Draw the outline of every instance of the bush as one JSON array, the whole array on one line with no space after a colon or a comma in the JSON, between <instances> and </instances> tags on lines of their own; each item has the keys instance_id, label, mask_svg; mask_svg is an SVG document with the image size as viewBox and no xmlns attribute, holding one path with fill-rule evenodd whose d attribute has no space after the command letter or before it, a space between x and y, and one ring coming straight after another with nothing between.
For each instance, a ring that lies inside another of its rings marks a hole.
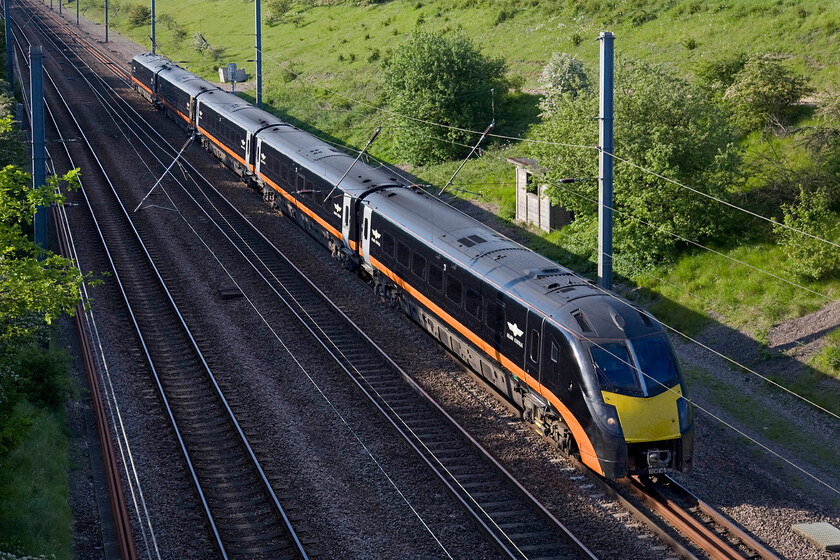
<instances>
[{"instance_id":1,"label":"bush","mask_svg":"<svg viewBox=\"0 0 840 560\"><path fill-rule=\"evenodd\" d=\"M729 188L737 184L741 158L735 144L735 134L726 116L703 92L659 67L638 62L618 61L615 72L614 154L642 167L712 195L724 198ZM649 265L672 261L687 244L667 232L701 243L721 238L726 230L728 219L721 205L636 167L614 160L615 249L622 259L638 265ZM554 113L532 128L530 138L563 144L529 143L530 154L550 170L547 177L550 182L566 176L589 180L568 187L556 184L549 190L553 199L574 212L578 227L584 229L597 222L598 168L597 146L598 142L598 95L583 89L576 96L568 92L558 97Z\"/></svg>"},{"instance_id":2,"label":"bush","mask_svg":"<svg viewBox=\"0 0 840 560\"><path fill-rule=\"evenodd\" d=\"M127 16L129 24L133 27L150 24L151 20L151 11L149 7L145 5L133 4L129 7Z\"/></svg>"},{"instance_id":3,"label":"bush","mask_svg":"<svg viewBox=\"0 0 840 560\"><path fill-rule=\"evenodd\" d=\"M544 96L539 104L544 116L549 116L556 112L557 104L561 102L563 95L569 95L576 97L579 93L591 91L591 83L585 69L584 64L573 55L555 52L544 68L539 80L540 85L545 90Z\"/></svg>"},{"instance_id":4,"label":"bush","mask_svg":"<svg viewBox=\"0 0 840 560\"><path fill-rule=\"evenodd\" d=\"M695 75L700 86L722 97L726 90L732 85L738 73L742 71L748 59L746 55L742 53L735 52L733 53L725 53L721 56L716 58L701 60L696 66L694 70Z\"/></svg>"},{"instance_id":5,"label":"bush","mask_svg":"<svg viewBox=\"0 0 840 560\"><path fill-rule=\"evenodd\" d=\"M397 144L402 150L401 157L413 163L427 163L463 156L477 140L475 136L460 129L484 130L492 119L491 90L495 90L495 99L500 100L506 94L508 85L504 77L505 65L504 60L484 57L465 35L451 37L416 30L411 38L397 49L384 64L386 97L393 111L400 115L395 118L398 125ZM450 126L445 129L416 119Z\"/></svg>"},{"instance_id":6,"label":"bush","mask_svg":"<svg viewBox=\"0 0 840 560\"><path fill-rule=\"evenodd\" d=\"M790 269L801 277L818 280L840 271L840 249L825 242L781 226L773 226L781 245L785 248L790 259ZM782 204L785 225L808 234L837 243L840 239L840 228L837 215L831 211L829 194L824 187L812 192L808 192L801 185L797 203L790 205Z\"/></svg>"},{"instance_id":7,"label":"bush","mask_svg":"<svg viewBox=\"0 0 840 560\"><path fill-rule=\"evenodd\" d=\"M265 3L266 13L265 20L266 24L272 27L278 24L284 23L288 12L291 10L292 4L291 0L269 0Z\"/></svg>"},{"instance_id":8,"label":"bush","mask_svg":"<svg viewBox=\"0 0 840 560\"><path fill-rule=\"evenodd\" d=\"M19 350L14 362L14 366L18 377L20 395L34 405L56 409L63 405L69 393L72 386L67 374L69 362L69 357L66 352L53 350L46 350L37 346L28 346Z\"/></svg>"},{"instance_id":9,"label":"bush","mask_svg":"<svg viewBox=\"0 0 840 560\"><path fill-rule=\"evenodd\" d=\"M724 98L732 107L736 126L743 132L747 133L789 123L793 114L794 104L813 91L806 78L796 75L776 58L768 55L751 57L745 64L742 70L736 75L732 84L725 92Z\"/></svg>"}]
</instances>

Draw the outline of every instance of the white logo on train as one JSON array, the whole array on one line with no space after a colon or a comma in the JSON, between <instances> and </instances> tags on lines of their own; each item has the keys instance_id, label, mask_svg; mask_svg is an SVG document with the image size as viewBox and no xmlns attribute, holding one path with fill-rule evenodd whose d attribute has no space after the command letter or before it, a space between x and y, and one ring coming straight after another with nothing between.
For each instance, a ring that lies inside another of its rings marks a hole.
<instances>
[{"instance_id":1,"label":"white logo on train","mask_svg":"<svg viewBox=\"0 0 840 560\"><path fill-rule=\"evenodd\" d=\"M334 215L339 218L341 218L341 214L342 208L340 204L335 204L334 202Z\"/></svg>"},{"instance_id":2,"label":"white logo on train","mask_svg":"<svg viewBox=\"0 0 840 560\"><path fill-rule=\"evenodd\" d=\"M372 238L373 242L377 245L381 246L380 240L381 234L377 229L373 229L371 230Z\"/></svg>"},{"instance_id":3,"label":"white logo on train","mask_svg":"<svg viewBox=\"0 0 840 560\"><path fill-rule=\"evenodd\" d=\"M507 322L508 331L509 331L506 335L507 339L512 341L520 347L524 346L520 338L524 333L518 326L518 324L516 323Z\"/></svg>"}]
</instances>

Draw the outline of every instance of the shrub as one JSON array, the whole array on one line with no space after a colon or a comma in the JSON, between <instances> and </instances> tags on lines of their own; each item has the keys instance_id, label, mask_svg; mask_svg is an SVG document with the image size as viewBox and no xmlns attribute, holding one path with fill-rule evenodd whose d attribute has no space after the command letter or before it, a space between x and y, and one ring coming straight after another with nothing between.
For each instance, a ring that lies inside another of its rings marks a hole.
<instances>
[{"instance_id":1,"label":"shrub","mask_svg":"<svg viewBox=\"0 0 840 560\"><path fill-rule=\"evenodd\" d=\"M840 228L837 215L831 211L829 194L824 187L810 193L800 186L800 192L797 202L791 205L783 204L784 224L799 231L795 231L779 226L773 226L781 245L785 248L790 259L790 269L801 277L818 280L840 271L840 250L835 246L801 233L800 231L835 243L840 241Z\"/></svg>"},{"instance_id":2,"label":"shrub","mask_svg":"<svg viewBox=\"0 0 840 560\"><path fill-rule=\"evenodd\" d=\"M580 92L590 91L591 84L583 63L572 55L554 52L546 65L539 79L539 83L545 91L544 96L540 103L540 108L544 115L551 115L556 111L556 107L564 95L569 95L576 97Z\"/></svg>"},{"instance_id":3,"label":"shrub","mask_svg":"<svg viewBox=\"0 0 840 560\"><path fill-rule=\"evenodd\" d=\"M127 13L128 23L133 27L150 24L151 20L151 11L149 7L145 5L132 4L129 8Z\"/></svg>"},{"instance_id":4,"label":"shrub","mask_svg":"<svg viewBox=\"0 0 840 560\"><path fill-rule=\"evenodd\" d=\"M23 397L33 404L40 405L55 409L64 404L71 388L71 383L67 375L69 356L63 351L48 350L35 346L26 346L19 351L14 361L19 383L20 392Z\"/></svg>"},{"instance_id":5,"label":"shrub","mask_svg":"<svg viewBox=\"0 0 840 560\"><path fill-rule=\"evenodd\" d=\"M477 139L471 134L458 129L483 130L492 120L491 90L495 90L495 99L501 99L507 91L507 83L504 77L505 64L503 60L484 57L464 34L452 37L416 30L411 38L400 46L384 63L386 96L391 107L397 113L398 133L397 145L402 148L402 158L413 163L426 163L462 156ZM446 124L451 128L444 128L416 120Z\"/></svg>"},{"instance_id":6,"label":"shrub","mask_svg":"<svg viewBox=\"0 0 840 560\"><path fill-rule=\"evenodd\" d=\"M806 78L796 75L776 58L768 55L751 57L745 64L743 69L736 75L732 84L725 92L724 98L732 107L736 126L745 133L765 129L770 126L788 124L793 114L794 104L813 91Z\"/></svg>"},{"instance_id":7,"label":"shrub","mask_svg":"<svg viewBox=\"0 0 840 560\"><path fill-rule=\"evenodd\" d=\"M730 87L738 74L744 67L748 59L745 54L737 52L725 53L717 58L701 60L694 69L694 73L700 86L722 96L726 89Z\"/></svg>"},{"instance_id":8,"label":"shrub","mask_svg":"<svg viewBox=\"0 0 840 560\"><path fill-rule=\"evenodd\" d=\"M291 0L268 0L265 4L266 13L265 18L266 24L272 27L278 24L287 22L286 21L288 13L291 10L292 4Z\"/></svg>"},{"instance_id":9,"label":"shrub","mask_svg":"<svg viewBox=\"0 0 840 560\"><path fill-rule=\"evenodd\" d=\"M615 72L614 154L644 168L718 197L726 196L728 188L737 184L740 154L735 145L735 134L726 116L702 91L671 74L664 68L638 62L618 61ZM672 261L687 244L668 233L702 243L722 237L728 222L720 204L661 179L654 174L616 160L614 169L615 249L623 259L640 266ZM551 182L564 177L593 178L570 187L553 186L550 190L552 199L573 211L581 229L597 222L598 178L598 159L595 147L598 143L598 95L585 89L575 95L565 94L558 97L554 112L531 130L529 137L559 144L531 143L528 150L541 164L550 168L547 178Z\"/></svg>"}]
</instances>

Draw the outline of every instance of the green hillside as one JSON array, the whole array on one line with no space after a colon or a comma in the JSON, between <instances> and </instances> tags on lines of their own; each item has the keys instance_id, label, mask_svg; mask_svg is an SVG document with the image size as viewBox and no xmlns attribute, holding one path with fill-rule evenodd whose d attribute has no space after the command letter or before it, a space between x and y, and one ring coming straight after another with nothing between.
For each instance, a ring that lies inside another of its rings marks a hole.
<instances>
[{"instance_id":1,"label":"green hillside","mask_svg":"<svg viewBox=\"0 0 840 560\"><path fill-rule=\"evenodd\" d=\"M263 24L264 102L269 109L333 142L361 147L379 124L384 128L370 153L413 172L424 183L444 185L460 161L416 167L397 160L392 120L383 91L383 63L417 29L448 34L463 32L487 55L504 58L515 89L507 99L486 98L498 108L497 135L524 137L539 119L540 73L553 52L567 52L586 62L596 78L599 53L598 32L613 31L617 56L658 65L687 82L697 82L698 69L729 56L771 54L815 89L797 110L795 121L780 134L752 133L739 138L745 180L730 197L736 203L781 221L783 205L795 202L800 184L807 187L819 164L799 133L817 126L814 108L840 89L836 49L840 36L840 5L834 0L395 0L377 3L331 0L290 2L262 0L263 20L275 19L275 25ZM733 218L732 237L715 243L716 253L695 249L686 250L678 261L646 268L624 264L617 254L616 267L635 296L644 297L660 317L679 329L697 334L711 317L763 339L772 324L816 310L839 296L840 288L837 271L812 279L790 267L791 246L781 246L782 236L767 225L740 215ZM254 0L157 0L157 38L159 52L209 79L218 79L217 67L232 61L254 74ZM482 157L468 163L458 177L459 195L490 203L504 220L513 218L513 170L504 158L524 154L522 145L511 139L490 142ZM572 227L546 235L521 234L549 256L592 275L595 251L591 230ZM111 0L111 23L121 32L148 47L148 30L139 1ZM837 222L840 200L835 172L828 208L819 219ZM82 0L86 17L102 20L103 0ZM814 362L822 371L834 375L837 362L821 358ZM827 181L824 165L819 180ZM833 151L825 157L840 159Z\"/></svg>"}]
</instances>

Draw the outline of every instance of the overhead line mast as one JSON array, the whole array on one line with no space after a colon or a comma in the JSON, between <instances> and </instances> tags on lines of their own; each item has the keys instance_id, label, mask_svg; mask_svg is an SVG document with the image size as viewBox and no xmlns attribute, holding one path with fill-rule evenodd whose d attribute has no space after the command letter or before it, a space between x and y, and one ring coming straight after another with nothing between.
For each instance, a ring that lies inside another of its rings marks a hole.
<instances>
[{"instance_id":1,"label":"overhead line mast","mask_svg":"<svg viewBox=\"0 0 840 560\"><path fill-rule=\"evenodd\" d=\"M613 205L613 163L612 159L613 147L613 85L614 35L610 32L601 32L599 36L601 43L600 69L599 164L599 217L598 240L598 286L610 291L612 285L613 221L612 211Z\"/></svg>"}]
</instances>

